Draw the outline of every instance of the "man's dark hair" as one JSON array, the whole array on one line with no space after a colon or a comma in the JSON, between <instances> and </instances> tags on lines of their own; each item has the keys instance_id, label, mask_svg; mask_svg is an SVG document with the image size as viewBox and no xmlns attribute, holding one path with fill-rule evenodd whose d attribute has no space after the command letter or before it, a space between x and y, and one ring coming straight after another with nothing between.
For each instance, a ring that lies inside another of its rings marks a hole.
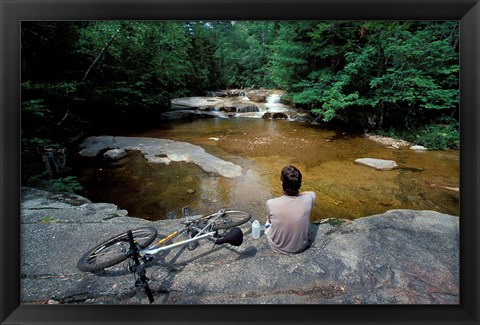
<instances>
[{"instance_id":1,"label":"man's dark hair","mask_svg":"<svg viewBox=\"0 0 480 325\"><path fill-rule=\"evenodd\" d=\"M281 178L283 190L286 195L291 196L296 196L299 194L299 190L301 186L302 179L302 175L300 171L295 167L290 165L283 168L281 172Z\"/></svg>"}]
</instances>

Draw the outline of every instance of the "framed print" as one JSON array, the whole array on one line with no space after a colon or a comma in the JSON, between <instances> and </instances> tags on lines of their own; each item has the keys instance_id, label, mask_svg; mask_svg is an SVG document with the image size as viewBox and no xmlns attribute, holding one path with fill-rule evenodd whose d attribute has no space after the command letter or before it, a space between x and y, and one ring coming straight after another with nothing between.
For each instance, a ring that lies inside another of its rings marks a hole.
<instances>
[{"instance_id":1,"label":"framed print","mask_svg":"<svg viewBox=\"0 0 480 325\"><path fill-rule=\"evenodd\" d=\"M480 5L477 0L379 1L268 0L100 1L0 0L1 25L0 196L1 261L0 282L0 317L2 324L92 323L245 324L269 323L362 324L478 324L479 149ZM290 198L308 197L312 204L305 214L309 227L300 248L273 238L281 230L280 216L293 208L276 208L272 197ZM121 256L96 264L102 252L123 243ZM80 149L73 153L58 144L63 137ZM210 220L236 215L243 220L225 222L222 226ZM219 211L201 222L193 216ZM179 244L172 240L179 234L185 239ZM149 246L158 235L158 246ZM142 226L131 235L125 231Z\"/></svg>"}]
</instances>

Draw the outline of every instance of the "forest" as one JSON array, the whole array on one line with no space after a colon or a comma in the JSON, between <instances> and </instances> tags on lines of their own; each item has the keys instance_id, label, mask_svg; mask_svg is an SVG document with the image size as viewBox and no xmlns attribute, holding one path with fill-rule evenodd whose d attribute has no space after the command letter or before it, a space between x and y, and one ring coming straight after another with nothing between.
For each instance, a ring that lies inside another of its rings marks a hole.
<instances>
[{"instance_id":1,"label":"forest","mask_svg":"<svg viewBox=\"0 0 480 325\"><path fill-rule=\"evenodd\" d=\"M161 126L158 115L169 107L171 98L187 96L205 96L206 91L221 89L281 89L287 92L283 101L310 111L322 125L340 127L350 132L366 132L402 139L424 145L430 149L459 149L459 23L454 21L56 21L24 21L21 26L22 184L34 184L47 177L41 159L46 150L72 147L81 137L100 131L112 134L121 130ZM64 187L70 177L54 183Z\"/></svg>"}]
</instances>

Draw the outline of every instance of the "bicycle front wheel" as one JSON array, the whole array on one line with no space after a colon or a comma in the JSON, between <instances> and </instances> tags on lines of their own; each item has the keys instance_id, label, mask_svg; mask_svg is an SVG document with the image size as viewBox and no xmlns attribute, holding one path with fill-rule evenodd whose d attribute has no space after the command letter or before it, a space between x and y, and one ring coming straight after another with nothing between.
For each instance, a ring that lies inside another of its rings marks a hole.
<instances>
[{"instance_id":1,"label":"bicycle front wheel","mask_svg":"<svg viewBox=\"0 0 480 325\"><path fill-rule=\"evenodd\" d=\"M223 215L216 220L215 221L212 226L212 230L214 231L216 230L227 229L241 225L247 222L251 219L251 214L247 212L239 210L226 210ZM212 218L217 214L210 214L212 215L206 216L206 218Z\"/></svg>"},{"instance_id":2,"label":"bicycle front wheel","mask_svg":"<svg viewBox=\"0 0 480 325\"><path fill-rule=\"evenodd\" d=\"M77 268L82 271L89 272L95 272L105 268L122 262L127 259L128 255L127 254L130 247L127 232L125 232L109 239L86 252L80 259L77 264ZM142 249L146 247L157 237L157 230L152 227L142 227L131 231L132 232L134 239Z\"/></svg>"}]
</instances>

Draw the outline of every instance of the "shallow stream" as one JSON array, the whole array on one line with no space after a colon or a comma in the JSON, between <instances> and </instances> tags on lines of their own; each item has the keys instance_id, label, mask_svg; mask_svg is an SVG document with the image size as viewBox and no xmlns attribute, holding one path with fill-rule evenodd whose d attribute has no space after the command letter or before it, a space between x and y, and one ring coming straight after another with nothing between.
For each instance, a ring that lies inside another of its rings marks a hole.
<instances>
[{"instance_id":1,"label":"shallow stream","mask_svg":"<svg viewBox=\"0 0 480 325\"><path fill-rule=\"evenodd\" d=\"M131 151L126 158L114 163L98 162L85 163L81 178L82 184L85 188L82 194L95 202L111 202L129 211L129 215L154 220L179 217L183 206L189 206L199 213L211 212L222 207L235 207L252 212L254 218L263 221L265 217L265 200L281 195L280 171L285 165L292 164L300 169L304 178L302 190L313 190L318 194L311 221L332 217L353 219L380 213L393 209L403 209L432 210L453 215L459 215L459 192L455 190L459 185L459 151L438 151L416 152L408 148L393 149L358 135L343 134L314 125L284 120L273 120L253 118L214 118L196 120L189 122L170 122L163 128L123 136L154 137L188 142L202 147L209 153L243 167L243 176L233 179L209 174L193 163L173 162L168 165L148 163L140 152ZM354 163L355 158L393 159L401 168L388 171L379 171Z\"/></svg>"}]
</instances>

